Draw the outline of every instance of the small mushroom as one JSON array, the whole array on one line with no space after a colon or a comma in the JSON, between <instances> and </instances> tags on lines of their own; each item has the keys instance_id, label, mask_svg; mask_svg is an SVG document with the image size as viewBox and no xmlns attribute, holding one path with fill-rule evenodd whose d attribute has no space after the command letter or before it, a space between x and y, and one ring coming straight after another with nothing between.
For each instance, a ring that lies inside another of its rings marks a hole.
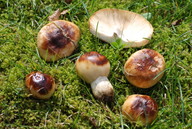
<instances>
[{"instance_id":1,"label":"small mushroom","mask_svg":"<svg viewBox=\"0 0 192 129\"><path fill-rule=\"evenodd\" d=\"M114 96L114 92L113 87L109 81L107 77L109 75L110 69L110 64L107 58L104 56L94 51L86 53L76 60L76 70L78 75L86 82L91 84L91 88L93 93L95 97L96 98L102 101L107 103L112 101Z\"/></svg>"},{"instance_id":2,"label":"small mushroom","mask_svg":"<svg viewBox=\"0 0 192 129\"><path fill-rule=\"evenodd\" d=\"M131 55L124 65L124 73L128 81L133 85L140 88L149 88L156 84L162 77L163 76L163 72L165 68L165 61L163 56L154 50L148 49L144 49L140 50Z\"/></svg>"},{"instance_id":3,"label":"small mushroom","mask_svg":"<svg viewBox=\"0 0 192 129\"><path fill-rule=\"evenodd\" d=\"M78 42L80 38L80 31L78 27L73 23L68 21L62 20L55 20L42 27L38 34L37 42L37 46L39 51L40 56L47 61L55 61L64 57L70 56L77 47L78 46Z\"/></svg>"},{"instance_id":4,"label":"small mushroom","mask_svg":"<svg viewBox=\"0 0 192 129\"><path fill-rule=\"evenodd\" d=\"M53 78L49 75L45 74L41 72L32 72L26 76L26 78L25 82L26 86L29 91L33 96L34 97L40 99L49 99L52 95L54 92L56 87L55 83L54 78Z\"/></svg>"},{"instance_id":5,"label":"small mushroom","mask_svg":"<svg viewBox=\"0 0 192 129\"><path fill-rule=\"evenodd\" d=\"M130 122L135 123L139 125L146 125L152 123L156 118L158 114L158 106L156 102L150 96L144 95L135 94L127 97L125 102L124 103L122 107L122 113Z\"/></svg>"},{"instance_id":6,"label":"small mushroom","mask_svg":"<svg viewBox=\"0 0 192 129\"><path fill-rule=\"evenodd\" d=\"M90 18L89 21L89 28L91 33L100 39L106 42L110 43L114 42L118 39L122 39L122 44L125 48L132 47L140 47L146 45L151 37L153 33L153 28L151 24L142 16L139 14L129 11L117 9L101 9L93 14Z\"/></svg>"}]
</instances>

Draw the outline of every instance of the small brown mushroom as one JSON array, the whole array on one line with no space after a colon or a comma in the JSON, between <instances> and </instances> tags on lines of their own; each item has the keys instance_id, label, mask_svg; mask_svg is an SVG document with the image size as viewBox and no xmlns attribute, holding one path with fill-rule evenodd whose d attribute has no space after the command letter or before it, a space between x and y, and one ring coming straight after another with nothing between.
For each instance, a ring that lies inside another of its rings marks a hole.
<instances>
[{"instance_id":1,"label":"small brown mushroom","mask_svg":"<svg viewBox=\"0 0 192 129\"><path fill-rule=\"evenodd\" d=\"M117 9L101 9L93 14L90 18L89 21L89 28L91 33L96 36L100 39L106 42L110 43L114 42L118 39L121 39L122 43L123 44L125 48L130 47L140 47L146 45L149 41L149 40L152 36L153 32L153 28L151 24L144 17L139 14L129 11Z\"/></svg>"},{"instance_id":2,"label":"small brown mushroom","mask_svg":"<svg viewBox=\"0 0 192 129\"><path fill-rule=\"evenodd\" d=\"M42 28L41 29L38 34L37 42L37 46L39 51L40 56L47 61L55 61L64 57L70 56L77 47L78 46L78 42L80 38L80 31L78 27L73 23L68 21L62 20L56 20L49 23Z\"/></svg>"},{"instance_id":3,"label":"small brown mushroom","mask_svg":"<svg viewBox=\"0 0 192 129\"><path fill-rule=\"evenodd\" d=\"M154 50L148 49L144 49L140 50L131 55L124 65L124 73L128 81L133 85L140 88L148 88L153 86L154 85L162 78L164 69L165 69L165 61L163 56Z\"/></svg>"},{"instance_id":4,"label":"small brown mushroom","mask_svg":"<svg viewBox=\"0 0 192 129\"><path fill-rule=\"evenodd\" d=\"M114 94L113 86L112 86L107 77L109 75L110 69L110 64L107 58L104 56L96 52L90 52L86 53L76 60L76 69L77 73L82 79L88 83L92 83L91 84L92 91L95 97L100 100L105 102L109 102L113 100Z\"/></svg>"},{"instance_id":5,"label":"small brown mushroom","mask_svg":"<svg viewBox=\"0 0 192 129\"><path fill-rule=\"evenodd\" d=\"M49 99L52 95L54 92L56 87L55 83L54 78L53 78L49 75L45 74L41 72L32 72L26 76L25 82L26 86L29 91L33 96L34 97L40 99Z\"/></svg>"},{"instance_id":6,"label":"small brown mushroom","mask_svg":"<svg viewBox=\"0 0 192 129\"><path fill-rule=\"evenodd\" d=\"M135 123L139 125L146 125L152 123L156 118L158 114L158 106L156 102L150 96L144 95L135 94L127 97L125 102L124 103L122 107L122 114L131 122Z\"/></svg>"}]
</instances>

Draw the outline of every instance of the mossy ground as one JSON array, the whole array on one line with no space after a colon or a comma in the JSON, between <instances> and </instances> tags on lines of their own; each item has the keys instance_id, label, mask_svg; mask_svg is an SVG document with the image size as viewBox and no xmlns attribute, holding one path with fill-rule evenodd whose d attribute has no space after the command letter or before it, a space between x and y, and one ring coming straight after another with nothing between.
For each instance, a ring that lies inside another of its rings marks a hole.
<instances>
[{"instance_id":1,"label":"mossy ground","mask_svg":"<svg viewBox=\"0 0 192 129\"><path fill-rule=\"evenodd\" d=\"M69 5L62 0L49 0L45 1L37 0L21 0L17 1L9 0L0 0L0 93L0 128L83 128L136 128L136 126L128 122L121 114L121 107L127 95L136 94L145 94L149 95L156 100L159 106L159 111L157 119L150 125L142 128L191 128L192 126L192 67L192 30L192 9L192 0L127 0L75 0ZM128 83L123 73L123 65L130 55L141 48L116 49L93 36L89 31L88 26L88 19L94 12L103 8L118 8L133 11L141 14L146 13L151 13L150 21L154 28L154 34L149 44L143 47L156 50L164 56L166 61L166 68L164 76L160 82L153 87L145 90L136 88ZM54 12L57 8L64 9L71 9L69 13L62 17L62 18L73 22L78 25L81 30L81 39L79 42L79 46L72 56L60 60L49 64L39 57L36 45L36 40L37 34L41 27L48 22L47 17ZM111 72L109 78L115 90L115 101L110 107L94 99L89 85L83 81L77 76L74 63L77 58L84 53L91 51L96 51L104 55L110 60L111 66ZM55 78L57 85L57 89L53 96L48 100L38 100L31 97L25 88L25 76L32 71L41 71L51 75ZM173 26L171 23L177 20L183 21Z\"/></svg>"}]
</instances>

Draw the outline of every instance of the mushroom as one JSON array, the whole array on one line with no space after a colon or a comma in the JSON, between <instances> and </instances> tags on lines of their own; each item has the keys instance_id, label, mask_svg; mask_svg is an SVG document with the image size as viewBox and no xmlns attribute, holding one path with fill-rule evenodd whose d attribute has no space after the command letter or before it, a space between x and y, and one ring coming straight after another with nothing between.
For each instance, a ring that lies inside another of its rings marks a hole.
<instances>
[{"instance_id":1,"label":"mushroom","mask_svg":"<svg viewBox=\"0 0 192 129\"><path fill-rule=\"evenodd\" d=\"M91 87L94 97L102 101L107 103L112 101L114 96L114 92L113 87L109 81L107 77L109 75L110 69L110 64L108 60L105 56L100 54L97 52L92 51L92 52L85 53L85 54L78 58L75 64L76 64L76 70L78 75L86 82L91 84Z\"/></svg>"},{"instance_id":2,"label":"mushroom","mask_svg":"<svg viewBox=\"0 0 192 129\"><path fill-rule=\"evenodd\" d=\"M78 27L73 23L68 21L62 20L55 20L42 27L38 34L37 41L37 45L39 52L40 56L47 61L55 61L64 57L70 56L77 47L78 46L78 42L80 38L80 31Z\"/></svg>"},{"instance_id":3,"label":"mushroom","mask_svg":"<svg viewBox=\"0 0 192 129\"><path fill-rule=\"evenodd\" d=\"M49 75L45 74L41 72L32 72L26 76L25 83L27 88L32 95L34 97L40 99L49 99L52 95L54 92L56 87L55 83L54 78L53 78Z\"/></svg>"},{"instance_id":4,"label":"mushroom","mask_svg":"<svg viewBox=\"0 0 192 129\"><path fill-rule=\"evenodd\" d=\"M130 122L135 123L139 125L146 125L152 123L156 118L158 114L158 106L156 102L151 97L146 95L135 94L127 97L126 100L122 106L122 113Z\"/></svg>"},{"instance_id":5,"label":"mushroom","mask_svg":"<svg viewBox=\"0 0 192 129\"><path fill-rule=\"evenodd\" d=\"M151 24L142 16L139 14L129 11L117 9L101 9L93 14L90 18L89 21L89 28L91 33L100 39L106 42L110 43L114 42L118 39L121 39L122 43L123 46L124 44L124 48L133 47L140 47L146 45L151 37L153 32L153 28Z\"/></svg>"},{"instance_id":6,"label":"mushroom","mask_svg":"<svg viewBox=\"0 0 192 129\"><path fill-rule=\"evenodd\" d=\"M144 49L140 50L131 55L124 65L124 73L128 81L133 85L140 88L148 88L153 86L154 85L162 78L165 67L165 61L163 56L159 53L154 50L148 49Z\"/></svg>"}]
</instances>

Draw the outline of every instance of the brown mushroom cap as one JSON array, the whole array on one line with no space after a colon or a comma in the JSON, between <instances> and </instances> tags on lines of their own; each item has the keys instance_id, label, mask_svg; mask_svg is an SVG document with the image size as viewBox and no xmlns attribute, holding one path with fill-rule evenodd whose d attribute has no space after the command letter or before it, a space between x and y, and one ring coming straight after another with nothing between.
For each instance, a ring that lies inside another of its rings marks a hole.
<instances>
[{"instance_id":1,"label":"brown mushroom cap","mask_svg":"<svg viewBox=\"0 0 192 129\"><path fill-rule=\"evenodd\" d=\"M154 85L162 78L164 69L165 69L165 61L163 56L157 52L153 50L149 49L144 49L140 50L131 55L124 65L124 73L127 79L131 84L140 88L148 88Z\"/></svg>"},{"instance_id":2,"label":"brown mushroom cap","mask_svg":"<svg viewBox=\"0 0 192 129\"><path fill-rule=\"evenodd\" d=\"M109 74L110 70L110 64L108 60L105 56L93 51L94 52L90 52L86 53L83 55L78 59L77 58L76 65L76 70L78 75L84 80L88 83L90 83L94 81L100 76L106 76L106 78Z\"/></svg>"},{"instance_id":3,"label":"brown mushroom cap","mask_svg":"<svg viewBox=\"0 0 192 129\"><path fill-rule=\"evenodd\" d=\"M100 39L106 42L110 43L115 42L119 37L122 41L122 44L126 45L124 46L125 48L130 47L140 47L146 45L151 37L153 32L153 28L151 24L142 16L139 14L132 12L124 10L116 9L101 9L93 14L90 18L89 21L89 28L91 33L96 36Z\"/></svg>"},{"instance_id":4,"label":"brown mushroom cap","mask_svg":"<svg viewBox=\"0 0 192 129\"><path fill-rule=\"evenodd\" d=\"M73 23L68 21L62 20L56 20L49 23L42 28L41 29L38 34L37 42L37 46L39 51L40 56L47 61L55 61L61 58L68 56L70 56L78 45L78 42L80 38L80 31L78 27Z\"/></svg>"},{"instance_id":5,"label":"brown mushroom cap","mask_svg":"<svg viewBox=\"0 0 192 129\"><path fill-rule=\"evenodd\" d=\"M26 78L25 83L27 88L33 96L34 97L40 99L49 99L51 97L55 90L56 86L54 80L54 78L53 78L49 75L39 72L32 72L26 76Z\"/></svg>"},{"instance_id":6,"label":"brown mushroom cap","mask_svg":"<svg viewBox=\"0 0 192 129\"><path fill-rule=\"evenodd\" d=\"M142 125L150 124L151 123L156 119L158 112L158 107L157 103L149 96L145 95L134 94L136 95L132 95L128 96L122 107L122 114L131 122L136 123Z\"/></svg>"}]
</instances>

